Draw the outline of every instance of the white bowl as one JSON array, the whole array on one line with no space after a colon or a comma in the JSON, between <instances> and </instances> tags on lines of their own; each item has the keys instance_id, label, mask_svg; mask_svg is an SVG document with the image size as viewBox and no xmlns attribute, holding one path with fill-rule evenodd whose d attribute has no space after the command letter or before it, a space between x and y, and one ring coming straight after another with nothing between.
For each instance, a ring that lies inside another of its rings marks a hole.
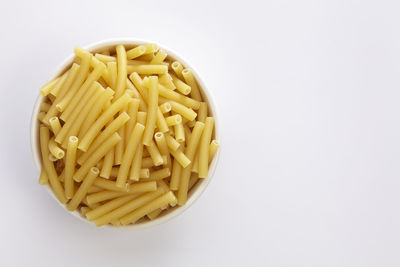
<instances>
[{"instance_id":1,"label":"white bowl","mask_svg":"<svg viewBox=\"0 0 400 267\"><path fill-rule=\"evenodd\" d=\"M209 174L208 178L199 180L189 193L187 201L185 205L172 208L167 211L154 220L145 221L140 223L119 227L117 228L130 229L140 229L145 228L163 223L179 215L193 204L200 196L206 188L210 181L215 171L219 156L219 150L218 150L209 168ZM216 107L212 93L207 88L194 68L184 59L172 50L161 45L157 44L157 45L168 53L168 56L182 63L184 67L191 69L201 89L203 97L206 98L209 107L209 111L215 119L215 139L220 141L220 130ZM34 162L39 172L42 166L40 153L39 140L39 124L37 118L39 111L40 105L44 98L39 94L34 106L31 121L31 146ZM133 46L142 44L155 43L147 41L134 39L110 39L91 44L85 47L84 48L92 52L95 52L103 50L109 47L113 47L118 44L129 45ZM65 71L72 63L75 56L72 53L56 70L49 80L51 80L57 77ZM65 210L81 220L93 225L95 224L83 218L78 211L69 212L65 206L58 201L53 192L48 186L46 186L47 190L54 198Z\"/></svg>"}]
</instances>

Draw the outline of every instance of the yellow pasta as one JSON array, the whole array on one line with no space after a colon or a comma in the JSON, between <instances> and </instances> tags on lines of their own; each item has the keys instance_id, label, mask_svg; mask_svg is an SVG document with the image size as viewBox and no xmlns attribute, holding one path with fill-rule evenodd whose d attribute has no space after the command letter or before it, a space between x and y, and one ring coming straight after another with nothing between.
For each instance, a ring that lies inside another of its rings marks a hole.
<instances>
[{"instance_id":1,"label":"yellow pasta","mask_svg":"<svg viewBox=\"0 0 400 267\"><path fill-rule=\"evenodd\" d=\"M93 153L85 162L75 173L73 177L75 181L79 182L83 180L84 175L88 172L91 167L95 166L95 165L101 158L105 156L105 154L121 140L121 137L116 133L115 133L111 136L95 151Z\"/></svg>"},{"instance_id":2,"label":"yellow pasta","mask_svg":"<svg viewBox=\"0 0 400 267\"><path fill-rule=\"evenodd\" d=\"M49 123L52 131L54 135L57 135L61 129L61 125L59 120L58 117L52 117L49 119Z\"/></svg>"},{"instance_id":3,"label":"yellow pasta","mask_svg":"<svg viewBox=\"0 0 400 267\"><path fill-rule=\"evenodd\" d=\"M180 92L185 95L188 95L191 91L191 87L178 78L176 76L172 75L173 82L176 87L176 89Z\"/></svg>"},{"instance_id":4,"label":"yellow pasta","mask_svg":"<svg viewBox=\"0 0 400 267\"><path fill-rule=\"evenodd\" d=\"M67 202L67 200L64 193L64 190L59 180L54 166L52 162L48 159L49 153L48 145L49 139L49 130L46 126L41 126L40 129L40 145L42 157L42 162L50 183L51 187L53 190L56 196L61 203L63 203Z\"/></svg>"},{"instance_id":5,"label":"yellow pasta","mask_svg":"<svg viewBox=\"0 0 400 267\"><path fill-rule=\"evenodd\" d=\"M58 83L61 78L62 77L59 77L57 78L53 80L52 80L46 84L42 87L40 88L40 92L43 96L47 96L56 84L57 83Z\"/></svg>"},{"instance_id":6,"label":"yellow pasta","mask_svg":"<svg viewBox=\"0 0 400 267\"><path fill-rule=\"evenodd\" d=\"M175 151L180 147L180 143L168 134L165 134L165 136L168 147L171 151Z\"/></svg>"},{"instance_id":7,"label":"yellow pasta","mask_svg":"<svg viewBox=\"0 0 400 267\"><path fill-rule=\"evenodd\" d=\"M50 139L48 144L49 150L52 155L58 159L60 159L64 157L65 153L61 148L59 148L54 139L54 137Z\"/></svg>"},{"instance_id":8,"label":"yellow pasta","mask_svg":"<svg viewBox=\"0 0 400 267\"><path fill-rule=\"evenodd\" d=\"M69 88L67 93L57 105L56 103L56 107L58 111L63 111L70 102L81 87L83 84L88 73L90 65L91 57L90 53L86 52L82 52L79 48L76 48L74 52L75 52L77 56L81 57L82 61L80 66L79 71L76 75L75 79L73 83L70 88ZM84 87L87 88L91 85L87 82Z\"/></svg>"},{"instance_id":9,"label":"yellow pasta","mask_svg":"<svg viewBox=\"0 0 400 267\"><path fill-rule=\"evenodd\" d=\"M108 151L104 158L104 162L101 171L100 176L107 179L109 178L111 173L114 160L115 150L114 146L110 151Z\"/></svg>"},{"instance_id":10,"label":"yellow pasta","mask_svg":"<svg viewBox=\"0 0 400 267\"><path fill-rule=\"evenodd\" d=\"M129 115L125 112L123 112L109 124L95 139L86 153L84 153L78 158L77 162L82 165L88 158L105 140L119 129L126 123L130 120L130 119Z\"/></svg>"},{"instance_id":11,"label":"yellow pasta","mask_svg":"<svg viewBox=\"0 0 400 267\"><path fill-rule=\"evenodd\" d=\"M67 208L69 210L75 210L86 195L88 190L92 184L93 184L99 173L99 172L98 168L94 167L92 167L89 172L85 179L83 181L78 190L74 195L70 202L68 203Z\"/></svg>"},{"instance_id":12,"label":"yellow pasta","mask_svg":"<svg viewBox=\"0 0 400 267\"><path fill-rule=\"evenodd\" d=\"M193 109L188 108L183 105L179 103L174 101L170 101L171 106L171 110L181 115L185 118L190 121L192 121L196 118L197 114L197 113L192 110Z\"/></svg>"},{"instance_id":13,"label":"yellow pasta","mask_svg":"<svg viewBox=\"0 0 400 267\"><path fill-rule=\"evenodd\" d=\"M118 99L123 93L126 88L127 67L127 57L125 49L123 45L118 45L116 46L117 60L117 77L115 95L115 99Z\"/></svg>"},{"instance_id":14,"label":"yellow pasta","mask_svg":"<svg viewBox=\"0 0 400 267\"><path fill-rule=\"evenodd\" d=\"M176 88L175 84L173 82L171 75L167 74L163 74L159 75L159 80L160 84L161 84L167 88L173 90L177 89Z\"/></svg>"},{"instance_id":15,"label":"yellow pasta","mask_svg":"<svg viewBox=\"0 0 400 267\"><path fill-rule=\"evenodd\" d=\"M133 157L140 142L141 142L145 127L141 124L137 122L132 133L129 140L123 156L120 168L118 174L116 184L118 187L122 188L125 186L128 176L129 171L132 161Z\"/></svg>"},{"instance_id":16,"label":"yellow pasta","mask_svg":"<svg viewBox=\"0 0 400 267\"><path fill-rule=\"evenodd\" d=\"M129 140L130 136L137 121L137 115L140 103L140 100L136 98L132 100L132 102L128 104L128 108L127 113L128 114L130 118L126 125L125 130L125 136L126 140Z\"/></svg>"},{"instance_id":17,"label":"yellow pasta","mask_svg":"<svg viewBox=\"0 0 400 267\"><path fill-rule=\"evenodd\" d=\"M155 166L159 166L163 164L164 162L162 157L156 145L152 139L151 140L148 146L146 146L146 148L149 153L151 158L152 158L154 165Z\"/></svg>"},{"instance_id":18,"label":"yellow pasta","mask_svg":"<svg viewBox=\"0 0 400 267\"><path fill-rule=\"evenodd\" d=\"M105 191L103 189L93 185L88 189L88 194L96 193L101 191Z\"/></svg>"},{"instance_id":19,"label":"yellow pasta","mask_svg":"<svg viewBox=\"0 0 400 267\"><path fill-rule=\"evenodd\" d=\"M89 94L89 92L88 88L91 87L94 82L97 81L105 70L105 68L104 64L96 66L96 67L88 76L86 80L79 89L68 104L66 105L68 105L60 117L63 121L66 121L74 111L76 112L78 104L83 102L81 101L83 101L87 102L88 101L83 99ZM101 85L97 83L99 87ZM63 111L63 110L58 109L60 110L58 111Z\"/></svg>"},{"instance_id":20,"label":"yellow pasta","mask_svg":"<svg viewBox=\"0 0 400 267\"><path fill-rule=\"evenodd\" d=\"M212 117L207 117L205 121L205 126L201 137L198 154L199 155L198 164L198 174L199 178L205 178L208 176L209 154L209 145L211 141L212 134L214 125L214 118Z\"/></svg>"},{"instance_id":21,"label":"yellow pasta","mask_svg":"<svg viewBox=\"0 0 400 267\"><path fill-rule=\"evenodd\" d=\"M117 187L115 182L106 179L100 178L98 178L94 183L95 186L102 188L106 190L116 191L123 192L128 192L128 186L125 187L127 188L123 188Z\"/></svg>"},{"instance_id":22,"label":"yellow pasta","mask_svg":"<svg viewBox=\"0 0 400 267\"><path fill-rule=\"evenodd\" d=\"M145 50L144 55L151 54L152 54L158 51L159 49L157 45L155 44L149 44L145 45Z\"/></svg>"},{"instance_id":23,"label":"yellow pasta","mask_svg":"<svg viewBox=\"0 0 400 267\"><path fill-rule=\"evenodd\" d=\"M80 68L80 66L74 63L71 67L66 79L58 93L57 97L51 106L45 117L44 116L43 121L47 126L48 124L48 120L52 117L58 114L58 109L56 108L57 104L62 100L67 93L73 82L74 82L78 72Z\"/></svg>"},{"instance_id":24,"label":"yellow pasta","mask_svg":"<svg viewBox=\"0 0 400 267\"><path fill-rule=\"evenodd\" d=\"M150 64L151 64L155 65L160 64L164 61L167 56L167 53L165 51L161 50L159 50L150 62Z\"/></svg>"},{"instance_id":25,"label":"yellow pasta","mask_svg":"<svg viewBox=\"0 0 400 267\"><path fill-rule=\"evenodd\" d=\"M141 179L145 178L146 179L150 177L150 170L147 168L143 169L140 169L139 178Z\"/></svg>"},{"instance_id":26,"label":"yellow pasta","mask_svg":"<svg viewBox=\"0 0 400 267\"><path fill-rule=\"evenodd\" d=\"M195 155L194 160L192 166L192 170L190 170L194 173L197 173L198 175L199 167L199 151L197 151Z\"/></svg>"},{"instance_id":27,"label":"yellow pasta","mask_svg":"<svg viewBox=\"0 0 400 267\"><path fill-rule=\"evenodd\" d=\"M51 106L52 105L46 102L42 102L40 105L39 111L47 112L50 108Z\"/></svg>"},{"instance_id":28,"label":"yellow pasta","mask_svg":"<svg viewBox=\"0 0 400 267\"><path fill-rule=\"evenodd\" d=\"M125 124L120 128L118 129L118 133L121 137L121 141L116 145L114 153L114 165L120 165L122 161L122 159L126 144L125 143L125 133L126 135L125 128ZM123 110L121 112L127 113L127 106L125 106Z\"/></svg>"},{"instance_id":29,"label":"yellow pasta","mask_svg":"<svg viewBox=\"0 0 400 267\"><path fill-rule=\"evenodd\" d=\"M135 199L131 200L123 205L114 210L109 213L104 215L101 217L96 217L98 218L94 221L97 226L101 226L105 224L109 223L114 220L116 220L120 218L134 210L142 206L148 202L156 198L162 194L163 194L164 190L163 188L158 188L156 192L147 193Z\"/></svg>"},{"instance_id":30,"label":"yellow pasta","mask_svg":"<svg viewBox=\"0 0 400 267\"><path fill-rule=\"evenodd\" d=\"M219 148L220 145L218 141L217 140L213 140L209 146L209 163L211 162L214 157L214 156Z\"/></svg>"},{"instance_id":31,"label":"yellow pasta","mask_svg":"<svg viewBox=\"0 0 400 267\"><path fill-rule=\"evenodd\" d=\"M176 161L178 161L181 166L185 168L186 167L191 163L191 160L183 153L181 149L178 149L175 151L170 150L171 155L173 156Z\"/></svg>"},{"instance_id":32,"label":"yellow pasta","mask_svg":"<svg viewBox=\"0 0 400 267\"><path fill-rule=\"evenodd\" d=\"M121 97L110 106L96 121L90 128L82 139L78 147L81 150L85 152L87 151L89 146L92 142L101 129L116 113L120 111L130 102L131 102L131 97L127 94L125 94Z\"/></svg>"},{"instance_id":33,"label":"yellow pasta","mask_svg":"<svg viewBox=\"0 0 400 267\"><path fill-rule=\"evenodd\" d=\"M171 67L175 73L177 77L180 77L178 78L182 80L184 79L182 74L183 68L182 64L180 62L176 61L171 64Z\"/></svg>"},{"instance_id":34,"label":"yellow pasta","mask_svg":"<svg viewBox=\"0 0 400 267\"><path fill-rule=\"evenodd\" d=\"M44 167L43 169L42 167L39 179L39 183L40 185L44 185L48 184L48 177L45 170L44 171Z\"/></svg>"},{"instance_id":35,"label":"yellow pasta","mask_svg":"<svg viewBox=\"0 0 400 267\"><path fill-rule=\"evenodd\" d=\"M158 209L154 211L147 214L147 216L150 220L154 220L155 219L159 216L162 211L161 209Z\"/></svg>"},{"instance_id":36,"label":"yellow pasta","mask_svg":"<svg viewBox=\"0 0 400 267\"><path fill-rule=\"evenodd\" d=\"M170 189L175 191L178 190L179 186L180 177L182 168L181 164L177 161L179 160L174 159L173 161L171 177L170 184Z\"/></svg>"},{"instance_id":37,"label":"yellow pasta","mask_svg":"<svg viewBox=\"0 0 400 267\"><path fill-rule=\"evenodd\" d=\"M107 77L106 81L110 87L114 90L115 90L116 86L117 78L117 63L115 62L108 62L107 65Z\"/></svg>"},{"instance_id":38,"label":"yellow pasta","mask_svg":"<svg viewBox=\"0 0 400 267\"><path fill-rule=\"evenodd\" d=\"M200 102L191 98L187 97L169 89L159 84L158 91L159 91L159 95L169 100L175 101L189 108L192 108L196 110L200 107Z\"/></svg>"},{"instance_id":39,"label":"yellow pasta","mask_svg":"<svg viewBox=\"0 0 400 267\"><path fill-rule=\"evenodd\" d=\"M201 101L200 106L198 110L198 113L197 120L202 122L204 123L208 113L208 109L207 104L206 102L202 102Z\"/></svg>"},{"instance_id":40,"label":"yellow pasta","mask_svg":"<svg viewBox=\"0 0 400 267\"><path fill-rule=\"evenodd\" d=\"M157 132L154 136L157 146L160 152L163 157L165 156L166 157L166 161L162 160L164 161L164 165L168 166L168 168L171 168L171 160L169 151L168 146L166 141L165 136L162 132Z\"/></svg>"},{"instance_id":41,"label":"yellow pasta","mask_svg":"<svg viewBox=\"0 0 400 267\"><path fill-rule=\"evenodd\" d=\"M164 119L166 120L168 126L172 126L182 123L182 119L181 115L177 114L175 115L170 116Z\"/></svg>"},{"instance_id":42,"label":"yellow pasta","mask_svg":"<svg viewBox=\"0 0 400 267\"><path fill-rule=\"evenodd\" d=\"M142 162L143 148L143 144L139 143L133 158L132 161L129 175L129 179L133 181L138 181L140 177L141 171Z\"/></svg>"},{"instance_id":43,"label":"yellow pasta","mask_svg":"<svg viewBox=\"0 0 400 267\"><path fill-rule=\"evenodd\" d=\"M68 139L68 134L73 135L77 135L76 131L78 130L81 125L81 124L85 118L85 116L89 111L89 109L86 109L86 114L83 114L81 111L82 108L87 107L91 108L91 107L94 103L96 92L96 91L100 94L102 89L100 84L96 82L88 89L86 94L83 98L81 103L80 101L79 105L80 107L74 110L72 115L71 116L70 120L66 121L58 135L57 135L55 139L58 143L62 144L65 139L69 140ZM74 130L75 132L71 132L71 128L72 128L74 124L76 125ZM88 101L91 100L90 107ZM64 147L66 147L65 144L64 142ZM76 119L78 118L79 120Z\"/></svg>"},{"instance_id":44,"label":"yellow pasta","mask_svg":"<svg viewBox=\"0 0 400 267\"><path fill-rule=\"evenodd\" d=\"M143 144L147 146L149 146L152 139L154 133L154 129L156 122L156 117L158 105L158 92L157 87L158 83L158 79L156 76L152 76L148 79L150 79L149 93L148 98L148 107L145 132L143 136Z\"/></svg>"},{"instance_id":45,"label":"yellow pasta","mask_svg":"<svg viewBox=\"0 0 400 267\"><path fill-rule=\"evenodd\" d=\"M154 181L163 179L169 177L171 174L171 172L169 168L168 167L155 171L151 172L149 177L148 180L150 181Z\"/></svg>"},{"instance_id":46,"label":"yellow pasta","mask_svg":"<svg viewBox=\"0 0 400 267\"><path fill-rule=\"evenodd\" d=\"M176 202L177 200L174 194L170 191L163 195L153 200L147 204L135 210L127 215L126 215L120 219L121 224L125 225L136 222L139 219L149 213L167 204L172 204ZM99 225L96 223L95 221L96 225Z\"/></svg>"},{"instance_id":47,"label":"yellow pasta","mask_svg":"<svg viewBox=\"0 0 400 267\"><path fill-rule=\"evenodd\" d=\"M67 198L70 199L73 197L74 193L74 186L73 175L75 171L76 155L78 142L78 138L74 136L70 136L69 139L67 150L65 166L64 173L65 171L64 179L65 193Z\"/></svg>"},{"instance_id":48,"label":"yellow pasta","mask_svg":"<svg viewBox=\"0 0 400 267\"><path fill-rule=\"evenodd\" d=\"M175 137L178 142L184 142L185 140L185 135L184 128L182 124L182 121L181 123L175 124L174 127L174 131Z\"/></svg>"},{"instance_id":49,"label":"yellow pasta","mask_svg":"<svg viewBox=\"0 0 400 267\"><path fill-rule=\"evenodd\" d=\"M157 107L156 114L156 125L158 129L162 132L167 132L169 130L168 125L168 124L161 111L159 107Z\"/></svg>"},{"instance_id":50,"label":"yellow pasta","mask_svg":"<svg viewBox=\"0 0 400 267\"><path fill-rule=\"evenodd\" d=\"M68 68L60 75L39 89L43 97L37 117L40 125L39 139L43 166L39 179L39 184L49 184L59 201L66 204L68 210L77 210L83 216L100 226L106 224L117 226L153 220L166 214L177 205L181 206L185 204L191 190L196 190L200 184L199 179L208 177L208 168L219 147L218 140L212 140L216 136L212 109L208 110L207 98L203 98L201 88L190 69L186 69L155 44L132 46L124 44L118 44L113 47L96 49L96 54L78 47L74 51L76 57Z\"/></svg>"},{"instance_id":51,"label":"yellow pasta","mask_svg":"<svg viewBox=\"0 0 400 267\"><path fill-rule=\"evenodd\" d=\"M159 108L162 113L167 113L171 111L171 104L168 102L165 103L160 105Z\"/></svg>"},{"instance_id":52,"label":"yellow pasta","mask_svg":"<svg viewBox=\"0 0 400 267\"><path fill-rule=\"evenodd\" d=\"M146 47L144 45L140 45L136 47L132 49L131 49L128 51L126 53L128 59L133 59L138 57L142 55L146 52Z\"/></svg>"},{"instance_id":53,"label":"yellow pasta","mask_svg":"<svg viewBox=\"0 0 400 267\"><path fill-rule=\"evenodd\" d=\"M168 71L168 66L164 65L128 65L127 68L127 72L130 73L136 72L136 73L144 75L164 74L166 74Z\"/></svg>"},{"instance_id":54,"label":"yellow pasta","mask_svg":"<svg viewBox=\"0 0 400 267\"><path fill-rule=\"evenodd\" d=\"M193 75L192 71L189 69L185 69L182 71L182 75L185 81L191 88L191 97L196 100L198 101L202 101L202 97L201 96L200 91L196 82Z\"/></svg>"},{"instance_id":55,"label":"yellow pasta","mask_svg":"<svg viewBox=\"0 0 400 267\"><path fill-rule=\"evenodd\" d=\"M139 110L142 111L146 112L147 110L147 105L145 101L142 97L138 90L129 78L127 78L126 81L127 89L132 91L134 94L135 98L138 98L140 102L139 103Z\"/></svg>"},{"instance_id":56,"label":"yellow pasta","mask_svg":"<svg viewBox=\"0 0 400 267\"><path fill-rule=\"evenodd\" d=\"M95 54L95 58L96 58L102 62L106 64L106 63L111 62L116 62L116 58L113 56L106 55L98 53Z\"/></svg>"},{"instance_id":57,"label":"yellow pasta","mask_svg":"<svg viewBox=\"0 0 400 267\"><path fill-rule=\"evenodd\" d=\"M134 194L132 195L127 195L119 197L110 201L105 204L98 207L87 213L86 216L88 220L93 220L117 208L129 201L138 197L138 196Z\"/></svg>"},{"instance_id":58,"label":"yellow pasta","mask_svg":"<svg viewBox=\"0 0 400 267\"><path fill-rule=\"evenodd\" d=\"M95 121L99 116L102 111L102 110L105 105L112 97L114 93L114 92L111 88L107 88L105 91L96 102L92 108L91 111L86 118L81 127L78 137L81 141L82 140L84 136Z\"/></svg>"},{"instance_id":59,"label":"yellow pasta","mask_svg":"<svg viewBox=\"0 0 400 267\"><path fill-rule=\"evenodd\" d=\"M62 75L58 81L54 86L54 87L51 88L50 94L54 96L57 96L61 88L65 82L68 76L69 72L69 70L67 71Z\"/></svg>"},{"instance_id":60,"label":"yellow pasta","mask_svg":"<svg viewBox=\"0 0 400 267\"><path fill-rule=\"evenodd\" d=\"M194 160L195 153L203 131L204 127L204 123L200 122L196 122L190 139L185 152L186 157L192 162ZM191 167L191 162L190 164L183 168L181 174L179 187L178 192L178 204L181 206L185 204L187 199L187 195L188 189L191 170L192 166Z\"/></svg>"},{"instance_id":61,"label":"yellow pasta","mask_svg":"<svg viewBox=\"0 0 400 267\"><path fill-rule=\"evenodd\" d=\"M97 192L89 195L87 196L86 201L90 204L95 204L101 202L119 197L128 195L130 193L126 192L121 192L105 190L103 191Z\"/></svg>"},{"instance_id":62,"label":"yellow pasta","mask_svg":"<svg viewBox=\"0 0 400 267\"><path fill-rule=\"evenodd\" d=\"M148 97L148 92L146 88L144 87L143 82L141 78L137 72L133 72L129 77L129 78L132 82L135 87L138 91L143 99L146 103L147 105Z\"/></svg>"}]
</instances>

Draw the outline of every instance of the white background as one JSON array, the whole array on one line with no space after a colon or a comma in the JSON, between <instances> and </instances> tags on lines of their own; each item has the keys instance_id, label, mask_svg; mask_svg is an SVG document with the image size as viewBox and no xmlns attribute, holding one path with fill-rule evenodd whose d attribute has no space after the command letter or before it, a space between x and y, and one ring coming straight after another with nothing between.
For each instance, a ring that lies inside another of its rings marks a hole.
<instances>
[{"instance_id":1,"label":"white background","mask_svg":"<svg viewBox=\"0 0 400 267\"><path fill-rule=\"evenodd\" d=\"M282 0L270 1L43 1L1 1L0 32L1 36L0 159L1 174L0 196L0 266L286 266L400 266L400 167L400 21L398 1L286 1ZM147 230L131 231L98 228L85 224L66 213L37 182L38 174L31 159L29 139L29 125L32 107L39 88L74 47L113 37L127 37L153 40L176 50L196 68L214 94L218 105L223 138L219 165L212 181L202 197L185 213L167 223Z\"/></svg>"}]
</instances>

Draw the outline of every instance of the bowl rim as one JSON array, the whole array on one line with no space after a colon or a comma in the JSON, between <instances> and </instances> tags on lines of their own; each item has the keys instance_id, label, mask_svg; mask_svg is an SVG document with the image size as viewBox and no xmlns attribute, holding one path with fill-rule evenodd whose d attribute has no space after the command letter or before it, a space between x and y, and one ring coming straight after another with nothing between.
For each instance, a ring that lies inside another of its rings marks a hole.
<instances>
[{"instance_id":1,"label":"bowl rim","mask_svg":"<svg viewBox=\"0 0 400 267\"><path fill-rule=\"evenodd\" d=\"M186 68L190 68L202 92L207 97L207 103L212 112L215 122L215 138L221 144L221 138L218 111L214 101L214 95L208 88L200 77L197 70L185 59L173 50L157 42L142 39L130 38L113 38L92 43L82 47L92 52L100 49L119 44L128 45L137 45L153 43L157 44L159 48L165 50L170 57L182 63ZM117 229L144 229L164 223L182 214L187 209L200 197L207 187L211 180L215 172L218 161L221 148L219 148L209 168L209 175L201 183L197 183L189 196L185 205L175 208L168 213L153 220L149 220L138 224L132 224L124 226L115 227L108 224L102 227ZM34 105L30 125L30 142L33 159L36 168L40 173L41 163L40 149L38 144L39 140L38 136L39 124L37 117L44 97L39 93ZM50 77L49 81L57 77L73 62L75 55L72 53L59 65ZM67 210L65 205L59 202L56 197L50 186L46 186L47 191L56 201L60 205L70 214L84 222L89 224L95 226L92 222L82 217L80 213L76 210L72 212Z\"/></svg>"}]
</instances>

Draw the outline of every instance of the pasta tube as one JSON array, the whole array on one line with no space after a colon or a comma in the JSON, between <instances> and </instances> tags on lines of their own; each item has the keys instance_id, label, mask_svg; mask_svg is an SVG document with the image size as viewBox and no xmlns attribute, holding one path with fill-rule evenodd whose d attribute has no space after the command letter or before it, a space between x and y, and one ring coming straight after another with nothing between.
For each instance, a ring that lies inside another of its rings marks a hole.
<instances>
[{"instance_id":1,"label":"pasta tube","mask_svg":"<svg viewBox=\"0 0 400 267\"><path fill-rule=\"evenodd\" d=\"M163 195L153 200L147 204L128 214L121 218L120 221L122 225L126 225L130 223L134 223L139 219L149 213L168 204L172 204L176 203L177 200L174 194L170 191ZM96 225L99 225L96 223L95 221Z\"/></svg>"},{"instance_id":2,"label":"pasta tube","mask_svg":"<svg viewBox=\"0 0 400 267\"><path fill-rule=\"evenodd\" d=\"M168 71L168 66L164 65L128 65L127 68L127 72L130 73L137 72L135 73L146 75L162 74L166 74Z\"/></svg>"},{"instance_id":3,"label":"pasta tube","mask_svg":"<svg viewBox=\"0 0 400 267\"><path fill-rule=\"evenodd\" d=\"M89 146L93 141L96 136L104 125L119 111L121 111L130 101L131 103L131 97L127 94L125 94L121 97L110 106L96 121L90 128L82 139L78 147L81 150L85 152L87 151Z\"/></svg>"},{"instance_id":4,"label":"pasta tube","mask_svg":"<svg viewBox=\"0 0 400 267\"><path fill-rule=\"evenodd\" d=\"M78 138L74 136L70 136L69 139L67 150L66 160L65 165L65 170L64 168L65 175L64 179L65 193L67 198L70 199L73 197L74 193L74 186L73 175L75 171L75 166L76 154L78 142Z\"/></svg>"},{"instance_id":5,"label":"pasta tube","mask_svg":"<svg viewBox=\"0 0 400 267\"><path fill-rule=\"evenodd\" d=\"M79 157L78 162L78 163L82 165L97 148L109 137L119 129L126 123L128 122L130 118L128 114L126 112L122 112L119 116L110 123L95 139L86 153L84 153Z\"/></svg>"},{"instance_id":6,"label":"pasta tube","mask_svg":"<svg viewBox=\"0 0 400 267\"><path fill-rule=\"evenodd\" d=\"M86 195L88 190L94 182L97 177L99 173L99 169L95 167L91 167L89 172L88 174L71 200L67 205L67 209L71 211L76 209Z\"/></svg>"},{"instance_id":7,"label":"pasta tube","mask_svg":"<svg viewBox=\"0 0 400 267\"><path fill-rule=\"evenodd\" d=\"M54 166L52 162L48 158L50 153L49 152L48 146L49 138L49 130L46 126L41 126L40 129L40 143L42 158L42 162L50 183L51 187L53 190L56 196L61 203L63 203L67 202L67 200L64 193L64 190L59 180Z\"/></svg>"},{"instance_id":8,"label":"pasta tube","mask_svg":"<svg viewBox=\"0 0 400 267\"><path fill-rule=\"evenodd\" d=\"M205 121L205 125L201 138L199 146L199 150L198 171L199 169L198 174L199 178L205 178L208 176L209 154L209 146L211 139L212 134L214 125L214 118L212 117L207 117Z\"/></svg>"},{"instance_id":9,"label":"pasta tube","mask_svg":"<svg viewBox=\"0 0 400 267\"><path fill-rule=\"evenodd\" d=\"M128 202L107 214L101 217L99 217L94 221L97 226L101 226L105 224L109 223L114 220L116 220L120 218L134 210L142 206L148 202L154 199L163 194L164 190L163 188L158 188L156 192L147 193L139 197Z\"/></svg>"},{"instance_id":10,"label":"pasta tube","mask_svg":"<svg viewBox=\"0 0 400 267\"><path fill-rule=\"evenodd\" d=\"M134 155L139 144L139 142L141 142L144 130L145 127L141 124L137 122L132 133L129 140L122 159L121 166L119 170L117 179L116 184L118 187L123 188L125 185L127 180L128 174L132 161Z\"/></svg>"},{"instance_id":11,"label":"pasta tube","mask_svg":"<svg viewBox=\"0 0 400 267\"><path fill-rule=\"evenodd\" d=\"M50 139L48 144L49 150L54 157L58 159L60 159L64 157L65 153L62 149L58 147L53 136L53 138Z\"/></svg>"},{"instance_id":12,"label":"pasta tube","mask_svg":"<svg viewBox=\"0 0 400 267\"><path fill-rule=\"evenodd\" d=\"M117 77L116 86L115 99L118 99L123 93L126 87L127 67L127 57L125 49L123 45L118 45L116 46L117 60Z\"/></svg>"},{"instance_id":13,"label":"pasta tube","mask_svg":"<svg viewBox=\"0 0 400 267\"><path fill-rule=\"evenodd\" d=\"M171 64L172 71L173 70L179 79L183 80L184 79L182 74L183 68L182 64L180 62L176 61Z\"/></svg>"},{"instance_id":14,"label":"pasta tube","mask_svg":"<svg viewBox=\"0 0 400 267\"><path fill-rule=\"evenodd\" d=\"M186 149L185 154L190 161L192 162L194 159L195 153L201 137L204 127L204 123L200 122L196 122L190 139ZM182 206L186 203L190 176L192 167L191 164L190 164L185 167L182 170L178 192L178 204Z\"/></svg>"},{"instance_id":15,"label":"pasta tube","mask_svg":"<svg viewBox=\"0 0 400 267\"><path fill-rule=\"evenodd\" d=\"M128 59L133 59L138 57L142 55L146 52L146 47L144 45L140 45L134 48L129 50L126 54Z\"/></svg>"},{"instance_id":16,"label":"pasta tube","mask_svg":"<svg viewBox=\"0 0 400 267\"><path fill-rule=\"evenodd\" d=\"M96 164L101 158L105 156L105 154L121 140L121 137L116 133L115 133L105 141L87 160L75 173L73 177L75 181L80 182L83 178L85 174L89 171L89 169L96 165Z\"/></svg>"},{"instance_id":17,"label":"pasta tube","mask_svg":"<svg viewBox=\"0 0 400 267\"><path fill-rule=\"evenodd\" d=\"M189 69L185 69L182 71L182 75L185 81L191 88L191 93L190 93L192 98L198 101L202 101L202 97L201 96L200 91L196 82L193 75L192 71Z\"/></svg>"},{"instance_id":18,"label":"pasta tube","mask_svg":"<svg viewBox=\"0 0 400 267\"><path fill-rule=\"evenodd\" d=\"M150 79L149 93L148 98L148 109L147 113L146 126L143 137L143 144L147 146L149 146L152 139L154 133L154 129L156 122L156 117L158 105L158 91L157 89L158 79L156 76L152 76L148 79Z\"/></svg>"},{"instance_id":19,"label":"pasta tube","mask_svg":"<svg viewBox=\"0 0 400 267\"><path fill-rule=\"evenodd\" d=\"M55 136L59 133L61 129L61 125L59 120L58 117L51 117L49 120L49 122L51 129Z\"/></svg>"}]
</instances>

